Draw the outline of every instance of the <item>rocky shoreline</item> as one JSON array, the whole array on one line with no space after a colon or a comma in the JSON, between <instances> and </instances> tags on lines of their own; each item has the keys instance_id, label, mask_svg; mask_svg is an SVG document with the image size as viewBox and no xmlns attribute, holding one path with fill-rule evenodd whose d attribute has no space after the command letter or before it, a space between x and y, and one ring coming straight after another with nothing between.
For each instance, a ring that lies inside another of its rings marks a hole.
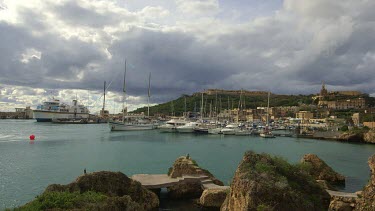
<instances>
[{"instance_id":1,"label":"rocky shoreline","mask_svg":"<svg viewBox=\"0 0 375 211\"><path fill-rule=\"evenodd\" d=\"M196 200L197 205L206 210L221 210L225 211L238 210L349 210L375 210L375 154L368 160L371 171L371 177L369 182L363 190L354 194L348 194L332 191L334 184L345 184L345 177L335 171L316 155L308 154L304 156L299 164L291 165L282 158L268 155L264 153L260 154L248 151L244 156L237 169L230 187L223 186L223 183L208 171L199 167L197 163L188 156L183 156L178 158L168 172L169 177L176 178L186 175L205 175L208 179L204 181L189 181L168 187L168 197L173 200ZM120 172L101 171L81 175L74 181L66 185L53 184L48 186L44 192L34 200L14 210L158 210L159 206L158 190L149 190L143 187L141 183L130 178ZM205 186L205 181L211 181L215 188L206 188L211 186Z\"/></svg>"},{"instance_id":2,"label":"rocky shoreline","mask_svg":"<svg viewBox=\"0 0 375 211\"><path fill-rule=\"evenodd\" d=\"M373 129L366 132L349 132L351 131L345 132L340 131L332 132L321 132L314 134L316 133L309 135L299 135L296 137L301 138L305 138L323 140L330 140L342 142L360 143L365 144L375 144L375 130Z\"/></svg>"}]
</instances>

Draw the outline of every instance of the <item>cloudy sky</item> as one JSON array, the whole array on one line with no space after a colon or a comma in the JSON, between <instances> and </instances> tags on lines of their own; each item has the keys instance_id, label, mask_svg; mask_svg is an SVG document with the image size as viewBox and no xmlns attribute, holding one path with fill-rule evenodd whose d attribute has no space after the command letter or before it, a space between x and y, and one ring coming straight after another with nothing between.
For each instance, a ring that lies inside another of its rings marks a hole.
<instances>
[{"instance_id":1,"label":"cloudy sky","mask_svg":"<svg viewBox=\"0 0 375 211\"><path fill-rule=\"evenodd\" d=\"M298 94L317 93L324 80L329 90L359 90L373 95L375 74L375 0L235 0L61 0L0 0L0 112L28 105L33 107L53 96L67 102L76 97L85 104L90 104L93 113L101 107L103 83L111 84L108 89L108 107L111 112L120 110L122 82L125 58L127 62L127 100L130 110L143 105L147 102L148 75L151 71L151 103L161 103L184 94L189 94L208 88L262 90L283 94Z\"/></svg>"}]
</instances>

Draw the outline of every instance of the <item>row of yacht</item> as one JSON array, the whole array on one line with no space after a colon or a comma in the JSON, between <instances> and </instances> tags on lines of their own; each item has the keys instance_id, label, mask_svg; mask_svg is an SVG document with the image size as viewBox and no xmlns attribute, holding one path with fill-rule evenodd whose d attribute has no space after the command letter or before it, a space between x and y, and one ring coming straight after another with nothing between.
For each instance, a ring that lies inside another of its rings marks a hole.
<instances>
[{"instance_id":1,"label":"row of yacht","mask_svg":"<svg viewBox=\"0 0 375 211\"><path fill-rule=\"evenodd\" d=\"M167 132L190 133L201 133L212 134L235 135L254 135L263 134L266 130L265 128L261 129L257 129L252 126L241 123L234 123L224 124L216 122L189 121L182 119L172 119L157 127L162 132ZM269 130L269 134L273 136Z\"/></svg>"}]
</instances>

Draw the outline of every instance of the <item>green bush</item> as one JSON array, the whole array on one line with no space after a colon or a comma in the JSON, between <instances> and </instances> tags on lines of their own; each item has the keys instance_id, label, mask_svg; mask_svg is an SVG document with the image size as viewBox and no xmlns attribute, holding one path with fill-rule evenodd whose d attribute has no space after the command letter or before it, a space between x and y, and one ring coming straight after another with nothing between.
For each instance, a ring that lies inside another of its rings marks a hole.
<instances>
[{"instance_id":1,"label":"green bush","mask_svg":"<svg viewBox=\"0 0 375 211\"><path fill-rule=\"evenodd\" d=\"M108 198L103 194L90 191L84 193L80 194L79 192L48 192L36 197L35 200L19 208L14 209L17 210L37 210L58 209L70 209L82 207L86 204L95 203L101 202Z\"/></svg>"}]
</instances>

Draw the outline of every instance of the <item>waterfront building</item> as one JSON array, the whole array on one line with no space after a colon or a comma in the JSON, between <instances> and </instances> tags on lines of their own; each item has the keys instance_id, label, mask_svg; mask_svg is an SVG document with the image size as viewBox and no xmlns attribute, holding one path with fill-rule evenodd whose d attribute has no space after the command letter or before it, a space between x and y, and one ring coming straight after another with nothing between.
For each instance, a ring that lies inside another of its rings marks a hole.
<instances>
[{"instance_id":1,"label":"waterfront building","mask_svg":"<svg viewBox=\"0 0 375 211\"><path fill-rule=\"evenodd\" d=\"M358 113L354 113L352 116L352 119L354 126L359 126L362 120L362 114Z\"/></svg>"},{"instance_id":2,"label":"waterfront building","mask_svg":"<svg viewBox=\"0 0 375 211\"><path fill-rule=\"evenodd\" d=\"M371 122L363 122L363 125L371 129L375 129L375 122L373 121Z\"/></svg>"},{"instance_id":3,"label":"waterfront building","mask_svg":"<svg viewBox=\"0 0 375 211\"><path fill-rule=\"evenodd\" d=\"M310 119L313 119L314 118L314 114L312 112L306 111L300 111L296 113L296 118L298 119L302 119L302 123L308 123Z\"/></svg>"}]
</instances>

